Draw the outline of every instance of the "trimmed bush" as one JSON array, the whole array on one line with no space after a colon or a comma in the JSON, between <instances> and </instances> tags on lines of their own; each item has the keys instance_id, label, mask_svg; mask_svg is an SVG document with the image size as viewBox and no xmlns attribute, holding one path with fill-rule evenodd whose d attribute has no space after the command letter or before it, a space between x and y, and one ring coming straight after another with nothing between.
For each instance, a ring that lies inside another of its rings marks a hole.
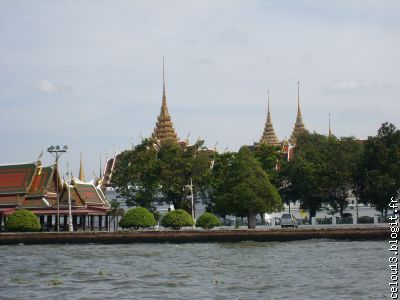
<instances>
[{"instance_id":1,"label":"trimmed bush","mask_svg":"<svg viewBox=\"0 0 400 300\"><path fill-rule=\"evenodd\" d=\"M156 222L152 213L147 209L143 207L138 207L130 209L122 216L122 217L119 223L119 226L124 229L133 229L146 228L151 227L156 225Z\"/></svg>"},{"instance_id":2,"label":"trimmed bush","mask_svg":"<svg viewBox=\"0 0 400 300\"><path fill-rule=\"evenodd\" d=\"M24 209L20 209L15 212L7 218L7 220L5 224L5 228L7 231L18 232L24 232L39 231L41 228L40 223L36 215L30 211Z\"/></svg>"},{"instance_id":3,"label":"trimmed bush","mask_svg":"<svg viewBox=\"0 0 400 300\"><path fill-rule=\"evenodd\" d=\"M211 229L217 226L221 226L221 223L218 217L213 214L206 212L205 212L198 218L196 223L196 227L200 227L206 229Z\"/></svg>"},{"instance_id":4,"label":"trimmed bush","mask_svg":"<svg viewBox=\"0 0 400 300\"><path fill-rule=\"evenodd\" d=\"M358 222L357 223L361 224L365 224L374 223L374 218L369 216L363 216L358 218Z\"/></svg>"},{"instance_id":5,"label":"trimmed bush","mask_svg":"<svg viewBox=\"0 0 400 300\"><path fill-rule=\"evenodd\" d=\"M171 228L177 230L178 230L185 226L193 226L194 222L191 215L185 211L181 209L171 211L167 213L164 217L161 222L161 225L167 228Z\"/></svg>"}]
</instances>

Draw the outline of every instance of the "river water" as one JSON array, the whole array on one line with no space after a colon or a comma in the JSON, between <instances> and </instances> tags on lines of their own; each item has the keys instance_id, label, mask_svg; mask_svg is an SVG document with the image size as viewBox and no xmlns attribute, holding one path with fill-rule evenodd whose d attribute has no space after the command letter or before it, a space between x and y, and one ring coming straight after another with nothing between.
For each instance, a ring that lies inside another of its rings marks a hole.
<instances>
[{"instance_id":1,"label":"river water","mask_svg":"<svg viewBox=\"0 0 400 300\"><path fill-rule=\"evenodd\" d=\"M291 242L265 242L170 244L129 244L107 245L96 244L76 245L36 245L0 246L0 299L210 299L388 299L388 283L389 276L387 243L383 241L346 242L342 241L308 240Z\"/></svg>"}]
</instances>

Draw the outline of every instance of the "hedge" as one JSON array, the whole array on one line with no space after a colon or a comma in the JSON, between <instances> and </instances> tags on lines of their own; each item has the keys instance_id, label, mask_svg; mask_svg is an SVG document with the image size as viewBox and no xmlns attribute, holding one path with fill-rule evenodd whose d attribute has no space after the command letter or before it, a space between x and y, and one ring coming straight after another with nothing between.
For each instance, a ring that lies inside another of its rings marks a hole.
<instances>
[{"instance_id":1,"label":"hedge","mask_svg":"<svg viewBox=\"0 0 400 300\"><path fill-rule=\"evenodd\" d=\"M119 226L124 229L133 229L146 228L151 227L156 225L156 222L153 214L147 209L143 207L138 207L130 209L122 216L122 217L119 223Z\"/></svg>"},{"instance_id":2,"label":"hedge","mask_svg":"<svg viewBox=\"0 0 400 300\"><path fill-rule=\"evenodd\" d=\"M7 220L5 224L5 228L7 231L16 232L25 232L38 231L42 228L41 227L40 223L36 215L32 212L24 209L20 209L15 212L7 218Z\"/></svg>"},{"instance_id":3,"label":"hedge","mask_svg":"<svg viewBox=\"0 0 400 300\"><path fill-rule=\"evenodd\" d=\"M182 227L189 226L193 226L194 222L191 215L185 211L181 209L171 211L167 213L164 217L161 222L161 225L167 228L171 228L177 230L181 229Z\"/></svg>"},{"instance_id":4,"label":"hedge","mask_svg":"<svg viewBox=\"0 0 400 300\"><path fill-rule=\"evenodd\" d=\"M205 212L198 218L196 223L196 227L200 227L206 229L211 229L218 226L221 226L221 223L218 217L211 213Z\"/></svg>"}]
</instances>

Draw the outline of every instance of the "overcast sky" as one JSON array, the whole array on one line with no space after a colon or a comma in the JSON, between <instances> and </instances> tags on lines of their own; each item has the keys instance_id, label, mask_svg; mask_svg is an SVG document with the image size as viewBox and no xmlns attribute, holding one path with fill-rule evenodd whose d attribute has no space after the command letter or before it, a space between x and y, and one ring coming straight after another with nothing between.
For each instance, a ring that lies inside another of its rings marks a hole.
<instances>
[{"instance_id":1,"label":"overcast sky","mask_svg":"<svg viewBox=\"0 0 400 300\"><path fill-rule=\"evenodd\" d=\"M0 0L0 164L36 160L37 156L50 145L69 145L69 152L60 159L64 173L67 161L74 174L78 175L79 153L83 152L86 177L91 179L93 171L98 173L100 153L104 164L105 157L131 147L152 133L161 104L162 88L162 55L166 60L167 101L177 133L184 140L189 133L192 143L199 137L211 148L218 142L218 150L236 150L242 145L260 140L266 118L266 93L270 90L272 120L279 140L290 136L296 118L297 81L300 80L300 98L304 124L308 130L327 134L329 114L334 135L364 138L374 135L382 122L389 121L399 127L400 54L400 1L265 1L205 1L99 1L91 0L69 1L32 1ZM44 163L51 163L51 156L44 152Z\"/></svg>"}]
</instances>

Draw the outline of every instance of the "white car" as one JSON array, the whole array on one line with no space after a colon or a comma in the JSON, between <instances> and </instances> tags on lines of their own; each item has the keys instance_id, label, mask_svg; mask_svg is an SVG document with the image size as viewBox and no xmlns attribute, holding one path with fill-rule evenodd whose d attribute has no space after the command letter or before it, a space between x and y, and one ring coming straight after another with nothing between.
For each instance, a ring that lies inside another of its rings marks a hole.
<instances>
[{"instance_id":1,"label":"white car","mask_svg":"<svg viewBox=\"0 0 400 300\"><path fill-rule=\"evenodd\" d=\"M281 218L281 228L289 227L296 228L298 227L298 222L296 218L291 214L283 214Z\"/></svg>"}]
</instances>

